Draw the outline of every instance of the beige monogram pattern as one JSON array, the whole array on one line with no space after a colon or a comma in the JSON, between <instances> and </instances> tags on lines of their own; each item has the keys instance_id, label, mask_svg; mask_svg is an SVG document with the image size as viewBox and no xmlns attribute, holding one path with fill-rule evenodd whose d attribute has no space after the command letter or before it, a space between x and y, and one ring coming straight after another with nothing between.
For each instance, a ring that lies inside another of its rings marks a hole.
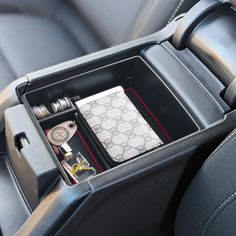
<instances>
[{"instance_id":1,"label":"beige monogram pattern","mask_svg":"<svg viewBox=\"0 0 236 236\"><path fill-rule=\"evenodd\" d=\"M130 100L122 90L118 92L115 92L91 101L78 107L83 116L112 159L114 161L119 163L134 157L140 154L159 146L164 143L161 140L138 111Z\"/></svg>"}]
</instances>

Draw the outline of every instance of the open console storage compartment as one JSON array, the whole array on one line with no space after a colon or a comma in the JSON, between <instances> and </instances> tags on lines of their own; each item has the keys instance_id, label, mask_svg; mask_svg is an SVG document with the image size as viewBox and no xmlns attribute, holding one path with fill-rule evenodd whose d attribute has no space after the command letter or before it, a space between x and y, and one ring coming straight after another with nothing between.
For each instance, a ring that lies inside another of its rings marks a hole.
<instances>
[{"instance_id":1,"label":"open console storage compartment","mask_svg":"<svg viewBox=\"0 0 236 236\"><path fill-rule=\"evenodd\" d=\"M96 170L99 173L105 170L113 167L106 159L96 139L86 126L74 105L74 101L78 100L78 95L82 99L117 86L122 86L126 94L138 110L165 145L199 130L198 126L174 95L166 86L162 80L140 56L135 56L82 74L65 79L59 82L50 84L24 94L23 100L47 146L57 164L68 183L74 183L61 166L61 158L56 147L49 144L46 135L47 130L63 122L70 120L75 121L78 127L76 134L70 141L70 146L74 149L81 152L84 156ZM72 104L70 108L63 111L38 120L34 115L32 111L32 106L46 105L52 114L50 104L56 100L65 96L69 98Z\"/></svg>"},{"instance_id":2,"label":"open console storage compartment","mask_svg":"<svg viewBox=\"0 0 236 236\"><path fill-rule=\"evenodd\" d=\"M41 136L37 137L32 134L34 142L37 146L37 141L45 146L47 157L45 163L54 159L53 168L57 180L57 172L56 163L68 185L75 184L61 166L57 148L49 144L46 135L49 129L67 120L74 120L79 128L68 144L74 149L78 149L96 170L98 175L75 186L68 186L61 180L47 196L49 188L37 197L34 206L38 208L21 229L19 235L40 234L40 235L71 234L79 233L92 235L98 232L104 235L108 232L119 235L146 235L150 230L150 235L169 234L173 229L176 211L183 194L195 174L206 159L225 137L234 127L235 121L235 111L231 111L220 96L225 87L189 49L178 51L164 39L162 33L160 39L156 38L152 41L139 41L139 45L126 45L122 50L119 48L89 57L85 60L70 62L65 66L55 68L29 75L29 83L18 88L18 93L25 106L21 105L21 110L27 108L26 119L30 116ZM82 99L117 86L122 86L126 94L138 110L163 141L166 146L146 153L140 157L115 167L106 161L104 154L73 104L79 97ZM66 96L72 104L70 108L59 113L37 120L32 111L32 107L44 104L48 106L53 102ZM10 126L9 130L13 132L8 135L8 146L13 147L13 152L17 152L14 145L15 130ZM43 152L34 155L31 150L25 157L42 162L39 157ZM9 122L12 117L21 121L14 106L15 113L6 118L6 124L16 122ZM27 135L30 129L23 126L20 131L24 131L30 144L31 136ZM154 41L166 42L152 46ZM47 165L42 163L44 173ZM48 179L46 186L54 181ZM16 145L22 154L21 145ZM177 141L170 145L166 145L173 141ZM30 187L34 189L35 182ZM11 158L15 158L10 151ZM18 173L22 175L23 170Z\"/></svg>"}]
</instances>

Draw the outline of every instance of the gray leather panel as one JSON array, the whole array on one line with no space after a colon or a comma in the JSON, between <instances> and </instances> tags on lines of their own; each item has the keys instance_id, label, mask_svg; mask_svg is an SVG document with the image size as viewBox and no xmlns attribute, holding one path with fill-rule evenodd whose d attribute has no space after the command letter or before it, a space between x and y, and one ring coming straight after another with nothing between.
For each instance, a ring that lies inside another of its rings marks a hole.
<instances>
[{"instance_id":1,"label":"gray leather panel","mask_svg":"<svg viewBox=\"0 0 236 236\"><path fill-rule=\"evenodd\" d=\"M6 87L10 82L33 71L73 59L92 52L99 50L103 48L92 31L86 26L85 22L81 19L68 2L61 0L0 0L0 12L5 13L0 15L0 67L1 71L0 84L0 91Z\"/></svg>"},{"instance_id":2,"label":"gray leather panel","mask_svg":"<svg viewBox=\"0 0 236 236\"><path fill-rule=\"evenodd\" d=\"M171 0L167 1L163 0L122 0L118 1L114 0L101 0L97 1L91 0L27 0L0 0L0 69L3 71L0 79L0 91L9 83L15 79L34 71L91 53L113 45L121 43L155 32L167 24L175 16L180 12L190 7L196 0Z\"/></svg>"},{"instance_id":3,"label":"gray leather panel","mask_svg":"<svg viewBox=\"0 0 236 236\"><path fill-rule=\"evenodd\" d=\"M80 56L84 53L78 46L58 25L51 21L43 18L26 15L21 15L14 14L10 15L0 15L0 48L6 60L18 78L30 72L52 65L57 64Z\"/></svg>"},{"instance_id":4,"label":"gray leather panel","mask_svg":"<svg viewBox=\"0 0 236 236\"><path fill-rule=\"evenodd\" d=\"M4 10L9 12L17 12L33 14L38 15L52 16L55 13L62 3L64 3L64 0L49 0L51 1L45 0L0 0L0 12L2 12Z\"/></svg>"},{"instance_id":5,"label":"gray leather panel","mask_svg":"<svg viewBox=\"0 0 236 236\"><path fill-rule=\"evenodd\" d=\"M76 5L79 11L79 14L83 16L93 29L101 38L107 46L111 46L127 41L127 37L135 23L140 13L144 7L147 0L128 0L101 0L97 1L91 0L72 0Z\"/></svg>"},{"instance_id":6,"label":"gray leather panel","mask_svg":"<svg viewBox=\"0 0 236 236\"><path fill-rule=\"evenodd\" d=\"M23 14L39 16L53 20L56 24L60 24L65 29L67 34L75 39L78 44L82 48L84 48L84 52L88 53L103 49L102 44L97 38L93 31L89 28L85 21L81 18L70 3L70 1L60 0L49 0L51 1L45 0L0 0L0 12L15 13L19 13Z\"/></svg>"},{"instance_id":7,"label":"gray leather panel","mask_svg":"<svg viewBox=\"0 0 236 236\"><path fill-rule=\"evenodd\" d=\"M0 50L0 72L1 70L0 77L0 91L2 90L9 84L15 80L16 76L14 72L6 60L4 56Z\"/></svg>"},{"instance_id":8,"label":"gray leather panel","mask_svg":"<svg viewBox=\"0 0 236 236\"><path fill-rule=\"evenodd\" d=\"M186 11L198 1L196 0L146 0L112 0L101 0L97 1L91 0L72 0L80 13L89 23L93 29L101 38L107 46L111 46L141 37L155 32L161 29L177 15L182 12Z\"/></svg>"},{"instance_id":9,"label":"gray leather panel","mask_svg":"<svg viewBox=\"0 0 236 236\"><path fill-rule=\"evenodd\" d=\"M79 14L78 15L76 10L72 8L70 4L63 4L57 11L54 17L54 18L73 38L84 52L87 54L101 50L105 48L105 46L103 43L96 34L89 26L86 21L82 19L82 18Z\"/></svg>"},{"instance_id":10,"label":"gray leather panel","mask_svg":"<svg viewBox=\"0 0 236 236\"><path fill-rule=\"evenodd\" d=\"M176 225L176 235L215 235L235 235L236 231L235 224L236 226L235 213L236 207L235 203L236 193L236 183L235 179L236 175L236 151L235 147L236 143L236 130L234 130L207 160L202 167L194 179L184 196L177 214Z\"/></svg>"},{"instance_id":11,"label":"gray leather panel","mask_svg":"<svg viewBox=\"0 0 236 236\"><path fill-rule=\"evenodd\" d=\"M166 26L169 23L178 15L181 13L188 11L198 0L167 0L169 1L163 0L153 0L146 3L145 7L139 16L139 17L131 31L131 32L128 38L130 40L134 39L150 34L159 30Z\"/></svg>"}]
</instances>

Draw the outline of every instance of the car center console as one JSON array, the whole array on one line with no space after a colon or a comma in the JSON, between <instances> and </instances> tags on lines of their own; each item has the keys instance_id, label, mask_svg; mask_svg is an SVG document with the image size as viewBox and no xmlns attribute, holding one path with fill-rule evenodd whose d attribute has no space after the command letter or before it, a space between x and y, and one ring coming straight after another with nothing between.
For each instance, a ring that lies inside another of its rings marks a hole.
<instances>
[{"instance_id":1,"label":"car center console","mask_svg":"<svg viewBox=\"0 0 236 236\"><path fill-rule=\"evenodd\" d=\"M13 231L16 235L61 234L79 233L83 235L142 235L164 233L171 233L175 213L182 195L196 172L204 161L225 136L233 129L236 116L234 109L236 101L235 76L235 42L236 38L234 27L236 16L231 4L214 1L201 1L183 17L178 18L160 32L135 41L131 42L28 75L28 81L17 86L16 91L21 103L6 110L5 115L5 126L7 153L6 165L13 182L17 182L14 198L8 201L12 204L19 200L24 205L9 221L20 215L22 220L17 222L14 228L8 231L6 221L1 225L3 233ZM90 106L90 110L83 111L84 105ZM76 162L71 162L73 154ZM216 33L220 28L221 34Z\"/></svg>"}]
</instances>

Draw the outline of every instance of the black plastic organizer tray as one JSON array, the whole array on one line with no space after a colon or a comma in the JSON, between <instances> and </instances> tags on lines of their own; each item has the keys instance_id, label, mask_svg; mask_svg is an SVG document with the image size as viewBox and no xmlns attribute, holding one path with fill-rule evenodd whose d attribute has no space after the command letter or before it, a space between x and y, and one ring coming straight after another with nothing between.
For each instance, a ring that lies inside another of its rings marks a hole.
<instances>
[{"instance_id":1,"label":"black plastic organizer tray","mask_svg":"<svg viewBox=\"0 0 236 236\"><path fill-rule=\"evenodd\" d=\"M131 58L124 60L63 80L59 82L50 84L32 91L25 93L23 97L23 101L28 109L41 135L59 168L63 176L68 184L74 184L60 165L59 157L55 149L49 143L46 138L45 131L50 128L67 120L75 120L79 128L77 134L72 139L70 145L78 150L90 161L92 166L100 173L112 167L104 157L104 152L84 123L74 105L69 109L40 120L36 119L32 112L31 107L37 105L53 103L57 99L66 96L72 100L79 95L81 99L119 85L123 87L127 95L140 112L157 134L163 141L165 145L199 130L198 126L174 95L166 86L158 76L140 56L136 56Z\"/></svg>"}]
</instances>

